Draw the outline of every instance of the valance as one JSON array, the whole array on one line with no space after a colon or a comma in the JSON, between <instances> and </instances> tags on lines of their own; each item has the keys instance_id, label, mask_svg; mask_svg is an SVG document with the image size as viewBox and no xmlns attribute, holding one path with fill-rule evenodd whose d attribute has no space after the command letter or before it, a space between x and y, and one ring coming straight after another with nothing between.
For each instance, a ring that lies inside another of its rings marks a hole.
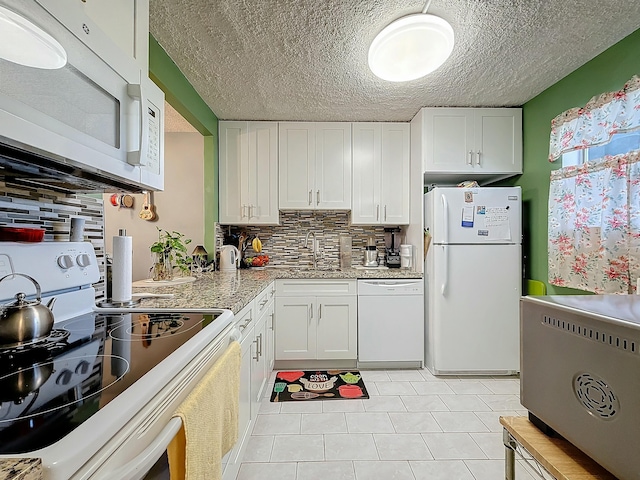
<instances>
[{"instance_id":1,"label":"valance","mask_svg":"<svg viewBox=\"0 0 640 480\"><path fill-rule=\"evenodd\" d=\"M640 128L640 77L635 75L618 91L605 93L594 97L582 108L574 108L566 111L556 117L552 120L551 127L549 161L553 162L565 153L607 143L615 133L632 131Z\"/></svg>"}]
</instances>

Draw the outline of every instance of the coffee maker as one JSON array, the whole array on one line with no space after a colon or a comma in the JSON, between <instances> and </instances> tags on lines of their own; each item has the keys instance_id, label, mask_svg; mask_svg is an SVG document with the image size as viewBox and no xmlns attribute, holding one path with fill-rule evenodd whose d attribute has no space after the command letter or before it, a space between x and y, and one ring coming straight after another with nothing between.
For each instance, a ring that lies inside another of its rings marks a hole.
<instances>
[{"instance_id":1,"label":"coffee maker","mask_svg":"<svg viewBox=\"0 0 640 480\"><path fill-rule=\"evenodd\" d=\"M385 228L385 232L390 232L391 238L391 243L390 247L386 248L385 262L388 268L400 268L401 264L401 260L400 251L396 246L395 235L402 230L398 227L393 228ZM399 241L398 246L399 248Z\"/></svg>"}]
</instances>

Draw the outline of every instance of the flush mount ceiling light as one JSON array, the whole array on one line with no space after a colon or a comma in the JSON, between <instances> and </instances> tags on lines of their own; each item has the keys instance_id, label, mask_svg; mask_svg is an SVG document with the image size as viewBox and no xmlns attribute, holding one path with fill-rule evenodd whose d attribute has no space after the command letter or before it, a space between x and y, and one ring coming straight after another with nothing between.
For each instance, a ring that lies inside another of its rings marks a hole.
<instances>
[{"instance_id":1,"label":"flush mount ceiling light","mask_svg":"<svg viewBox=\"0 0 640 480\"><path fill-rule=\"evenodd\" d=\"M32 22L5 8L0 6L0 58L25 66L46 69L55 69L63 67L67 61L66 51L59 42Z\"/></svg>"},{"instance_id":2,"label":"flush mount ceiling light","mask_svg":"<svg viewBox=\"0 0 640 480\"><path fill-rule=\"evenodd\" d=\"M422 13L409 15L396 20L383 29L376 37L369 48L368 59L369 66L373 73L381 79L393 82L400 82L418 79L434 71L442 65L451 54L454 44L454 33L452 27L446 20L426 13L430 0L425 5Z\"/></svg>"}]
</instances>

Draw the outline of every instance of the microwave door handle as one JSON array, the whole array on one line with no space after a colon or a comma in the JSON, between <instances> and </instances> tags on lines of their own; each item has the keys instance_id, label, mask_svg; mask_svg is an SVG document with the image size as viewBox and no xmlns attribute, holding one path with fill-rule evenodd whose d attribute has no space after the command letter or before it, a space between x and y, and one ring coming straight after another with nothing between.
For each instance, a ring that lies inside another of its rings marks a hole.
<instances>
[{"instance_id":1,"label":"microwave door handle","mask_svg":"<svg viewBox=\"0 0 640 480\"><path fill-rule=\"evenodd\" d=\"M128 151L127 154L127 163L134 166L142 166L146 164L146 159L143 153L146 150L145 145L145 130L144 126L145 120L145 114L144 110L146 103L146 99L144 94L144 90L140 84L128 84L127 91L128 96L139 101L139 137L138 150Z\"/></svg>"}]
</instances>

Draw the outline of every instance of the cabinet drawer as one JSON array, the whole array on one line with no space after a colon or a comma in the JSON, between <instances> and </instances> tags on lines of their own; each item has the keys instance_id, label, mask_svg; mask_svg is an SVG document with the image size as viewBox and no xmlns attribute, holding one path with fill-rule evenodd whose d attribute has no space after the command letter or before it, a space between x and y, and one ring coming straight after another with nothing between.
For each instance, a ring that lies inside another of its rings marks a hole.
<instances>
[{"instance_id":1,"label":"cabinet drawer","mask_svg":"<svg viewBox=\"0 0 640 480\"><path fill-rule=\"evenodd\" d=\"M235 324L240 331L242 335L242 340L252 331L254 324L255 314L253 306L254 306L254 302L251 302L247 305L235 316L236 320Z\"/></svg>"},{"instance_id":2,"label":"cabinet drawer","mask_svg":"<svg viewBox=\"0 0 640 480\"><path fill-rule=\"evenodd\" d=\"M268 309L269 303L273 300L275 293L275 287L274 283L272 283L258 294L254 300L255 304L256 312L256 318L260 318L261 314Z\"/></svg>"},{"instance_id":3,"label":"cabinet drawer","mask_svg":"<svg viewBox=\"0 0 640 480\"><path fill-rule=\"evenodd\" d=\"M334 295L356 295L356 279L333 279L329 280L301 279L281 279L276 281L276 289L277 295L292 296L325 295L325 294Z\"/></svg>"}]
</instances>

